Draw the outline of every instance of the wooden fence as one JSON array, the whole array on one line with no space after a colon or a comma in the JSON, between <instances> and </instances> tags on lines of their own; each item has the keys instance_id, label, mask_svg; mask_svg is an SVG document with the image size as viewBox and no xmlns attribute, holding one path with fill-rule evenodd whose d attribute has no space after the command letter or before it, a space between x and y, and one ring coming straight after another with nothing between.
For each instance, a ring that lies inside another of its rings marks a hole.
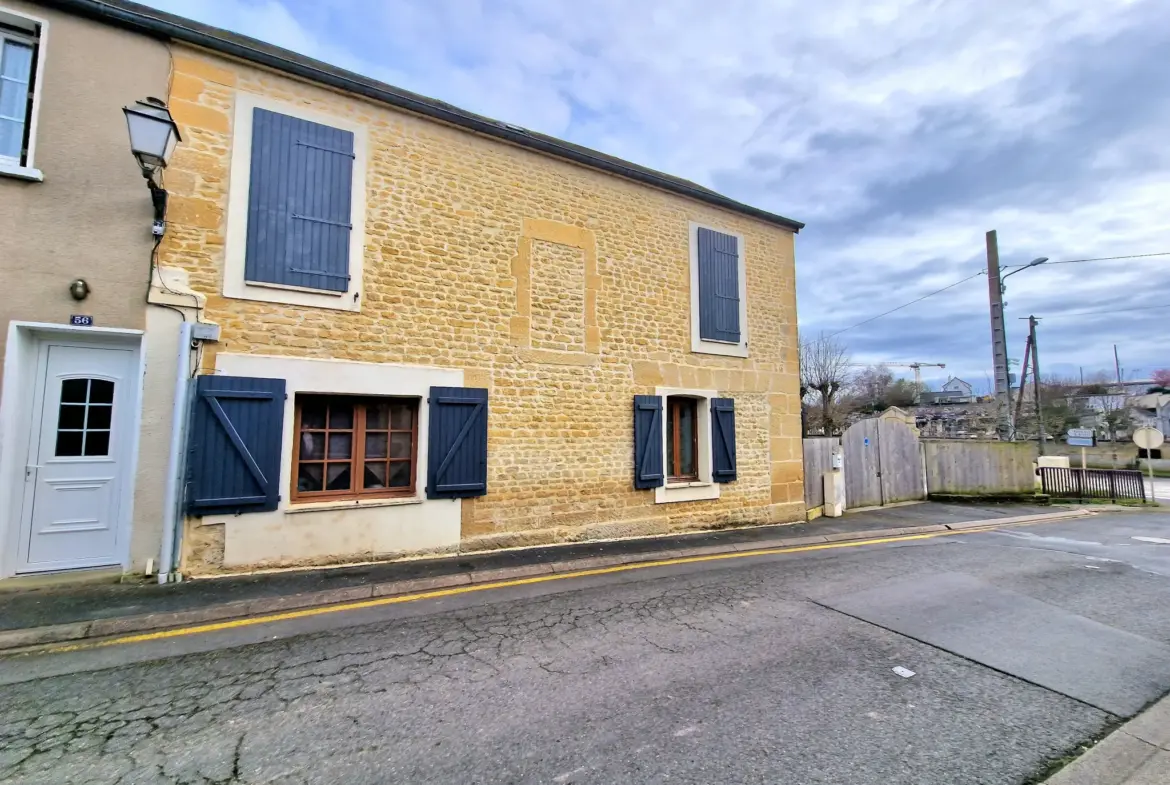
<instances>
[{"instance_id":1,"label":"wooden fence","mask_svg":"<svg viewBox=\"0 0 1170 785\"><path fill-rule=\"evenodd\" d=\"M820 438L803 438L804 474L804 487L806 508L812 508L824 505L823 480L823 474L831 469L831 458L833 449L840 445L840 439L836 437L824 437Z\"/></svg>"},{"instance_id":2,"label":"wooden fence","mask_svg":"<svg viewBox=\"0 0 1170 785\"><path fill-rule=\"evenodd\" d=\"M1036 449L1032 444L992 441L946 440L922 441L928 493L981 495L1033 493L1035 489L1035 477L1032 464Z\"/></svg>"}]
</instances>

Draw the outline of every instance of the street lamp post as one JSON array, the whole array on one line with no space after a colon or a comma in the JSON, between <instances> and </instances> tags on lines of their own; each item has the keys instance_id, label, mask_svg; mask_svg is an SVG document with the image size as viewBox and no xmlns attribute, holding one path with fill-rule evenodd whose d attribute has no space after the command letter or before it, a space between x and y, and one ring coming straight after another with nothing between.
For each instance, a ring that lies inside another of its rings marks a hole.
<instances>
[{"instance_id":1,"label":"street lamp post","mask_svg":"<svg viewBox=\"0 0 1170 785\"><path fill-rule=\"evenodd\" d=\"M1001 276L996 231L991 229L986 236L993 357L997 401L999 405L999 432L1002 439L1015 440L1015 425L1012 417L1010 371L1008 357L1003 296L1006 290L1004 279L1022 270L1043 264L1048 261L1048 257L1040 257Z\"/></svg>"}]
</instances>

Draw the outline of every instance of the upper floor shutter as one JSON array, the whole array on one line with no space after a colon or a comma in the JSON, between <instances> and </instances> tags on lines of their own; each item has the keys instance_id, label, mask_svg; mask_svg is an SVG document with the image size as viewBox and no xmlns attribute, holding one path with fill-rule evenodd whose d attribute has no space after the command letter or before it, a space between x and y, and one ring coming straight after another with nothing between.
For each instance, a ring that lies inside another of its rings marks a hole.
<instances>
[{"instance_id":1,"label":"upper floor shutter","mask_svg":"<svg viewBox=\"0 0 1170 785\"><path fill-rule=\"evenodd\" d=\"M697 231L697 243L700 339L734 343L739 343L741 335L738 240L736 236L722 233L699 227Z\"/></svg>"},{"instance_id":2,"label":"upper floor shutter","mask_svg":"<svg viewBox=\"0 0 1170 785\"><path fill-rule=\"evenodd\" d=\"M187 510L194 515L275 510L279 501L279 483L285 397L285 380L207 375L197 377L188 437L187 482Z\"/></svg>"},{"instance_id":3,"label":"upper floor shutter","mask_svg":"<svg viewBox=\"0 0 1170 785\"><path fill-rule=\"evenodd\" d=\"M253 117L245 271L245 280L341 292L349 288L349 254L354 154L354 133L258 108Z\"/></svg>"},{"instance_id":4,"label":"upper floor shutter","mask_svg":"<svg viewBox=\"0 0 1170 785\"><path fill-rule=\"evenodd\" d=\"M426 492L428 498L456 498L486 495L488 390L476 388L431 387L429 398L428 476Z\"/></svg>"},{"instance_id":5,"label":"upper floor shutter","mask_svg":"<svg viewBox=\"0 0 1170 785\"><path fill-rule=\"evenodd\" d=\"M710 400L712 435L712 479L716 482L731 482L737 479L734 399L728 398L714 398Z\"/></svg>"},{"instance_id":6,"label":"upper floor shutter","mask_svg":"<svg viewBox=\"0 0 1170 785\"><path fill-rule=\"evenodd\" d=\"M662 398L658 396L644 395L635 395L634 400L634 445L635 451L634 462L635 466L634 485L636 489L645 489L663 486L664 480Z\"/></svg>"}]
</instances>

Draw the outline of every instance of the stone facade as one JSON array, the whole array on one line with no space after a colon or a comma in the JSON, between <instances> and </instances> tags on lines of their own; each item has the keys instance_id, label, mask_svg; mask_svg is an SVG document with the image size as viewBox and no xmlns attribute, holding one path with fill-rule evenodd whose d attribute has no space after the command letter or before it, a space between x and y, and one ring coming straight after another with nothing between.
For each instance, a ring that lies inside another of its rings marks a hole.
<instances>
[{"instance_id":1,"label":"stone facade","mask_svg":"<svg viewBox=\"0 0 1170 785\"><path fill-rule=\"evenodd\" d=\"M168 233L158 255L161 268L207 298L200 318L221 325L221 340L202 352L203 371L216 368L216 353L339 359L460 369L466 385L490 389L488 495L462 501L461 548L476 549L803 519L793 234L784 228L244 64L175 44L170 106L184 137L165 176L171 196ZM368 130L365 234L360 312L228 298L223 295L234 107L241 93L263 96L361 125ZM739 477L714 500L655 504L654 492L633 490L632 395L654 393L656 387L709 389L736 400ZM747 266L749 358L692 353L688 227L692 221L741 235ZM211 571L221 551L213 536L188 537L188 566Z\"/></svg>"}]
</instances>

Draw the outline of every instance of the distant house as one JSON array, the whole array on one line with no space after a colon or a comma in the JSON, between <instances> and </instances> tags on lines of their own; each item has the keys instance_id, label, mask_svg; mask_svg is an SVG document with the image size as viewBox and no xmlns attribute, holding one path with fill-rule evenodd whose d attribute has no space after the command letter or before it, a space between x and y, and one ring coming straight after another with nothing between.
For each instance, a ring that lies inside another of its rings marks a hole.
<instances>
[{"instance_id":1,"label":"distant house","mask_svg":"<svg viewBox=\"0 0 1170 785\"><path fill-rule=\"evenodd\" d=\"M921 404L928 405L963 404L974 403L976 399L972 385L956 377L951 377L942 387L940 391L923 391L921 395Z\"/></svg>"}]
</instances>

